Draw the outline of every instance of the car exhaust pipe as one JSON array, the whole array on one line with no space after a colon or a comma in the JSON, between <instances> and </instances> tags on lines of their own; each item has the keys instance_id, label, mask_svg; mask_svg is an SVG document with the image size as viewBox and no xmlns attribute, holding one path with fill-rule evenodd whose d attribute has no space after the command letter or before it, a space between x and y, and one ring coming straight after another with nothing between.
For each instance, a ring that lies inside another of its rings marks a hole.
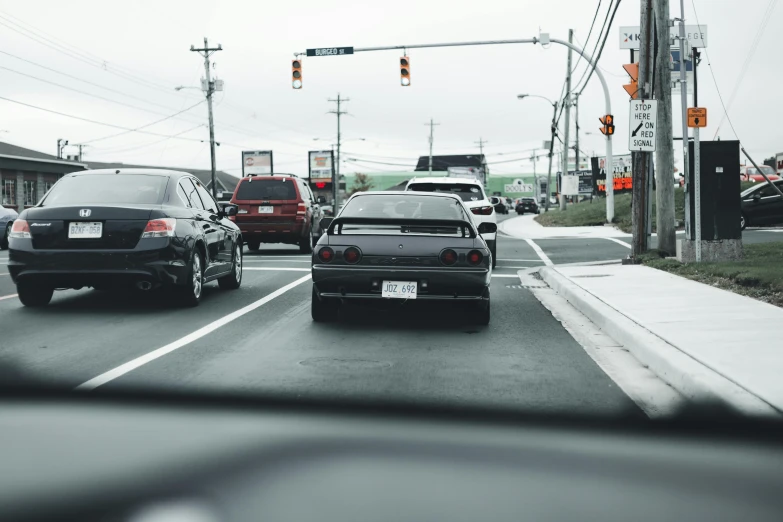
<instances>
[{"instance_id":1,"label":"car exhaust pipe","mask_svg":"<svg viewBox=\"0 0 783 522\"><path fill-rule=\"evenodd\" d=\"M152 285L153 284L148 281L138 281L136 284L136 288L143 291L148 291L152 289Z\"/></svg>"}]
</instances>

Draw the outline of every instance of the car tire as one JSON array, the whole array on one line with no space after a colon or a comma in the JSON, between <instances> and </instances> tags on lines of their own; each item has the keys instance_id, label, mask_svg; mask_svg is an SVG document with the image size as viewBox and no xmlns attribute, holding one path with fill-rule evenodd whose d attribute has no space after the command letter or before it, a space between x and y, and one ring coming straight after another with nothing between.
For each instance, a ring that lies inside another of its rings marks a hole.
<instances>
[{"instance_id":1,"label":"car tire","mask_svg":"<svg viewBox=\"0 0 783 522\"><path fill-rule=\"evenodd\" d=\"M232 260L232 268L229 274L218 279L218 284L221 289L226 290L236 290L240 287L243 275L243 271L242 246L240 242L235 245L234 254Z\"/></svg>"},{"instance_id":2,"label":"car tire","mask_svg":"<svg viewBox=\"0 0 783 522\"><path fill-rule=\"evenodd\" d=\"M203 279L203 261L201 255L195 248L189 261L189 267L186 279L186 284L177 288L182 306L193 307L197 306L200 302L203 291L204 280Z\"/></svg>"},{"instance_id":3,"label":"car tire","mask_svg":"<svg viewBox=\"0 0 783 522\"><path fill-rule=\"evenodd\" d=\"M311 238L312 236L312 232L308 232L306 236L300 239L299 245L300 253L304 254L308 254L312 253L312 248L313 246Z\"/></svg>"},{"instance_id":4,"label":"car tire","mask_svg":"<svg viewBox=\"0 0 783 522\"><path fill-rule=\"evenodd\" d=\"M256 241L248 241L247 244L248 250L251 251L255 252L259 250L260 246L260 242Z\"/></svg>"},{"instance_id":5,"label":"car tire","mask_svg":"<svg viewBox=\"0 0 783 522\"><path fill-rule=\"evenodd\" d=\"M319 298L314 285L312 287L311 310L311 314L313 322L328 322L336 320L339 312L338 304L336 301L333 303L325 299Z\"/></svg>"},{"instance_id":6,"label":"car tire","mask_svg":"<svg viewBox=\"0 0 783 522\"><path fill-rule=\"evenodd\" d=\"M491 309L489 297L487 300L479 304L475 313L475 324L485 326L490 323L490 311Z\"/></svg>"},{"instance_id":7,"label":"car tire","mask_svg":"<svg viewBox=\"0 0 783 522\"><path fill-rule=\"evenodd\" d=\"M33 283L28 283L23 281L16 285L18 296L23 305L29 307L42 307L48 305L52 298L54 289L53 287L37 285Z\"/></svg>"},{"instance_id":8,"label":"car tire","mask_svg":"<svg viewBox=\"0 0 783 522\"><path fill-rule=\"evenodd\" d=\"M4 250L9 248L9 235L12 227L12 223L8 223L4 229L2 235L0 238L0 250Z\"/></svg>"},{"instance_id":9,"label":"car tire","mask_svg":"<svg viewBox=\"0 0 783 522\"><path fill-rule=\"evenodd\" d=\"M745 215L743 214L745 213L741 213L741 217L740 222L741 230L745 230L747 226L747 220Z\"/></svg>"}]
</instances>

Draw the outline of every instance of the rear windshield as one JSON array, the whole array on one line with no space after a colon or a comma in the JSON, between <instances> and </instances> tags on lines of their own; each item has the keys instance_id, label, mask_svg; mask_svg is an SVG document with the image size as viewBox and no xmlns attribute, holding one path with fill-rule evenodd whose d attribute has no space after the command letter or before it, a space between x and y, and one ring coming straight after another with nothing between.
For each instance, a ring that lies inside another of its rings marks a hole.
<instances>
[{"instance_id":1,"label":"rear windshield","mask_svg":"<svg viewBox=\"0 0 783 522\"><path fill-rule=\"evenodd\" d=\"M760 168L762 172L768 175L773 175L775 174L775 170L771 167L767 165L768 166L761 166ZM751 168L748 168L748 173L752 175L759 174L760 174L759 170L753 167L749 167Z\"/></svg>"},{"instance_id":2,"label":"rear windshield","mask_svg":"<svg viewBox=\"0 0 783 522\"><path fill-rule=\"evenodd\" d=\"M460 203L450 198L401 194L397 195L386 195L375 195L361 196L354 198L347 203L341 213L340 217L390 218L407 219L427 219L468 220Z\"/></svg>"},{"instance_id":3,"label":"rear windshield","mask_svg":"<svg viewBox=\"0 0 783 522\"><path fill-rule=\"evenodd\" d=\"M290 180L260 179L254 177L252 181L249 179L241 182L238 188L235 198L238 201L267 200L296 200L297 196L294 181Z\"/></svg>"},{"instance_id":4,"label":"rear windshield","mask_svg":"<svg viewBox=\"0 0 783 522\"><path fill-rule=\"evenodd\" d=\"M408 186L408 191L427 192L434 192L449 193L457 195L461 197L463 201L476 201L484 199L483 191L479 185L466 184L436 183L416 183Z\"/></svg>"},{"instance_id":5,"label":"rear windshield","mask_svg":"<svg viewBox=\"0 0 783 522\"><path fill-rule=\"evenodd\" d=\"M87 204L161 204L165 194L168 178L163 176L140 174L103 174L87 175L83 174L77 176L65 177L55 184L42 202L42 206L63 206Z\"/></svg>"}]
</instances>

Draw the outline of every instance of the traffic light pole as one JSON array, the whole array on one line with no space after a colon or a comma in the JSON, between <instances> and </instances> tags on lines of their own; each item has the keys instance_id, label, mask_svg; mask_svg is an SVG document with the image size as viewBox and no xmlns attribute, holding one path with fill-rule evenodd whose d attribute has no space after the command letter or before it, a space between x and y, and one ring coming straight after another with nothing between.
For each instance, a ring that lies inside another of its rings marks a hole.
<instances>
[{"instance_id":1,"label":"traffic light pole","mask_svg":"<svg viewBox=\"0 0 783 522\"><path fill-rule=\"evenodd\" d=\"M591 56L582 49L573 44L559 39L549 38L549 34L541 34L539 38L483 41L403 45L376 47L350 48L351 53L393 50L401 50L406 51L411 49L428 48L474 46L516 44L536 44L547 45L552 43L567 47L580 54L593 69L603 88L605 100L605 114L612 114L610 94L606 80L597 65L596 57ZM606 182L606 219L610 224L614 218L614 196L612 183ZM612 140L610 135L606 135L606 157L607 173L613 170ZM309 53L296 52L295 56L305 55ZM331 53L327 53L322 56L335 55ZM547 190L550 190L548 185Z\"/></svg>"},{"instance_id":2,"label":"traffic light pole","mask_svg":"<svg viewBox=\"0 0 783 522\"><path fill-rule=\"evenodd\" d=\"M558 103L556 102L552 104L554 110L551 125L551 136L548 157L549 158L548 167L545 201L545 211L549 212L551 193L551 184L554 142L556 133L556 122Z\"/></svg>"}]
</instances>

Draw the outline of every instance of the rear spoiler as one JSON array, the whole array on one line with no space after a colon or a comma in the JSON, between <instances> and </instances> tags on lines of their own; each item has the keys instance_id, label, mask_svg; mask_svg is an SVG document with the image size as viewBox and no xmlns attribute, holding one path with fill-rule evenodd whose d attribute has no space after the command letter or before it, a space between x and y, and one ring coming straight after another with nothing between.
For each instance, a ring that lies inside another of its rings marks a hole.
<instances>
[{"instance_id":1,"label":"rear spoiler","mask_svg":"<svg viewBox=\"0 0 783 522\"><path fill-rule=\"evenodd\" d=\"M381 225L405 227L417 228L428 227L461 228L463 237L466 236L473 238L477 237L477 233L472 224L464 220L428 219L384 218L341 217L332 220L327 230L327 235L333 235L342 233L342 225Z\"/></svg>"}]
</instances>

